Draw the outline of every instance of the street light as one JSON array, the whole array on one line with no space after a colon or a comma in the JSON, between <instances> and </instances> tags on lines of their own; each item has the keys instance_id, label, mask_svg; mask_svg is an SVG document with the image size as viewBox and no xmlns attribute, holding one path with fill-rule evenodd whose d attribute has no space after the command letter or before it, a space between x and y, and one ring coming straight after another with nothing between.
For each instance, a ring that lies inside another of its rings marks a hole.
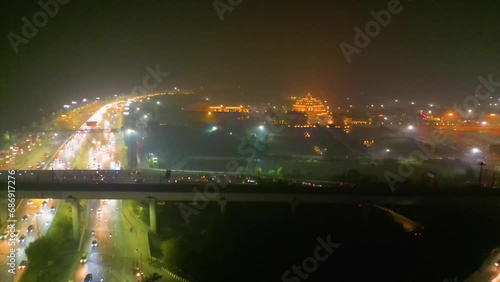
<instances>
[{"instance_id":1,"label":"street light","mask_svg":"<svg viewBox=\"0 0 500 282\"><path fill-rule=\"evenodd\" d=\"M137 248L136 250L140 255L140 259L141 265L140 269L142 270L143 269L142 266L143 265L142 262L142 254Z\"/></svg>"},{"instance_id":2,"label":"street light","mask_svg":"<svg viewBox=\"0 0 500 282\"><path fill-rule=\"evenodd\" d=\"M479 182L479 185L482 185L482 174L483 166L487 165L485 164L487 163L481 162L477 163L480 165Z\"/></svg>"}]
</instances>

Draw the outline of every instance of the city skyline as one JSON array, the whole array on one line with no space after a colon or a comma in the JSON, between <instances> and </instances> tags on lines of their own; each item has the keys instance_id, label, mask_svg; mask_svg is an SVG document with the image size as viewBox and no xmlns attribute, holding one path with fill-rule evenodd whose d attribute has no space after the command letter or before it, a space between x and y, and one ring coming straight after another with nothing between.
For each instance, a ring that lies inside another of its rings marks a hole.
<instances>
[{"instance_id":1,"label":"city skyline","mask_svg":"<svg viewBox=\"0 0 500 282\"><path fill-rule=\"evenodd\" d=\"M148 2L139 6L131 3L115 6L105 3L94 4L71 2L59 6L58 12L25 43L18 43L16 54L9 33L23 37L24 17L31 22L35 13L44 10L38 5L29 5L25 3L7 4L2 32L6 35L0 46L3 65L0 87L1 96L18 111L17 97L26 97L26 107L31 109L44 108L47 100L80 99L91 95L102 96L129 91L141 83L149 67L170 74L155 86L165 88L176 86L234 97L262 100L269 96L285 97L291 94L310 92L333 103L345 97L424 98L440 103L473 94L477 76L492 74L495 81L500 80L498 42L490 40L488 34L496 34L498 27L492 0L480 6L464 3L423 2L400 1L398 13L393 13L384 28L383 15L391 1L376 3L353 2L332 4L319 1L307 3L289 2L283 4L253 1L240 4L230 12L225 12L222 21L212 3L184 3ZM360 30L377 18L381 24L379 33L370 39L366 47L360 48L354 40L357 26ZM349 64L341 46L342 42L359 50L351 55ZM185 13L183 17L173 17L178 12Z\"/></svg>"}]
</instances>

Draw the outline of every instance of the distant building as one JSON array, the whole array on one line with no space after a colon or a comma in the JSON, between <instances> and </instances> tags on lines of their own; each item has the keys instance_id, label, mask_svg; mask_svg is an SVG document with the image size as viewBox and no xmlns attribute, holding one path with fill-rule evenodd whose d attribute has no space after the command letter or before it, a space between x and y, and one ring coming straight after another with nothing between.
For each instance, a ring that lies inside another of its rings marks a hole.
<instances>
[{"instance_id":1,"label":"distant building","mask_svg":"<svg viewBox=\"0 0 500 282\"><path fill-rule=\"evenodd\" d=\"M209 112L233 112L246 113L250 113L250 109L247 107L242 106L244 105L236 106L227 106L222 105L218 106L209 106Z\"/></svg>"},{"instance_id":2,"label":"distant building","mask_svg":"<svg viewBox=\"0 0 500 282\"><path fill-rule=\"evenodd\" d=\"M250 118L250 109L241 105L239 106L226 106L222 105L218 106L210 106L204 102L200 104L196 104L189 107L183 108L183 111L190 121L195 122L199 122L212 124L216 124L222 122L234 122Z\"/></svg>"},{"instance_id":3,"label":"distant building","mask_svg":"<svg viewBox=\"0 0 500 282\"><path fill-rule=\"evenodd\" d=\"M372 124L372 120L371 118L353 117L346 117L343 119L344 125L370 125Z\"/></svg>"},{"instance_id":4,"label":"distant building","mask_svg":"<svg viewBox=\"0 0 500 282\"><path fill-rule=\"evenodd\" d=\"M297 99L294 105L293 106L293 110L299 112L303 112L307 114L312 114L317 113L315 114L324 113L326 110L325 105L318 99L312 97L312 96L309 92L305 97L301 99Z\"/></svg>"},{"instance_id":5,"label":"distant building","mask_svg":"<svg viewBox=\"0 0 500 282\"><path fill-rule=\"evenodd\" d=\"M312 96L309 92L304 98L296 99L293 105L293 111L296 112L303 113L307 116L309 124L318 124L316 123L325 124L331 124L334 122L328 110L328 106L325 106L321 100L312 97Z\"/></svg>"}]
</instances>

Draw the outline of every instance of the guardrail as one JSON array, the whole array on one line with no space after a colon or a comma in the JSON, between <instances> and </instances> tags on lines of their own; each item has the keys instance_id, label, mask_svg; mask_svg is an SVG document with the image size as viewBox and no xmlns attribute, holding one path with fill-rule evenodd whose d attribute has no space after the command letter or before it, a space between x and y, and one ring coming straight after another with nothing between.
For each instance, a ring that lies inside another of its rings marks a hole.
<instances>
[{"instance_id":1,"label":"guardrail","mask_svg":"<svg viewBox=\"0 0 500 282\"><path fill-rule=\"evenodd\" d=\"M373 205L376 207L388 213L401 218L412 224L417 227L421 229L422 230L426 228L424 226L409 218L400 214L399 214L392 210L378 205Z\"/></svg>"},{"instance_id":2,"label":"guardrail","mask_svg":"<svg viewBox=\"0 0 500 282\"><path fill-rule=\"evenodd\" d=\"M191 282L191 281L185 278L178 275L173 272L162 266L159 268L165 273L177 280L179 281L186 282ZM154 257L150 257L150 260L153 261L158 262L163 264L164 262L160 259Z\"/></svg>"}]
</instances>

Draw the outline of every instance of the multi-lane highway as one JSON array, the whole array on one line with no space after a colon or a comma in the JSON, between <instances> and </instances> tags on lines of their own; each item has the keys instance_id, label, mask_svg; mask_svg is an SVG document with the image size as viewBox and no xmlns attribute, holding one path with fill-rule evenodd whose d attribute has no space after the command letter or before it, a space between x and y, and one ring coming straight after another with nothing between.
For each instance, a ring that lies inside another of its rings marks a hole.
<instances>
[{"instance_id":1,"label":"multi-lane highway","mask_svg":"<svg viewBox=\"0 0 500 282\"><path fill-rule=\"evenodd\" d=\"M98 115L105 111L106 107L97 110L102 105L96 103L80 109L74 110L48 124L39 132L27 133L23 136L18 136L18 143L0 153L2 169L31 169L40 172L51 167L51 162L58 159L58 155L64 156L64 149L73 145L70 141L82 139L82 134L76 134L68 130L68 126L76 129L76 123L85 126L85 122L95 118L96 114L92 115L96 110ZM0 281L18 281L26 268L20 265L29 265L24 249L32 242L45 234L51 224L54 213L49 209L57 204L51 200L44 205L42 200L19 199L16 215L17 221L12 231L4 226L1 231L0 252ZM15 248L15 267L16 273L13 277L8 271L10 267L7 263L11 248ZM9 246L9 240L12 236L13 238ZM58 134L56 130L64 131Z\"/></svg>"},{"instance_id":2,"label":"multi-lane highway","mask_svg":"<svg viewBox=\"0 0 500 282\"><path fill-rule=\"evenodd\" d=\"M33 200L25 199L19 201L16 213L17 222L14 223L14 228L18 233L16 237L9 243L10 234L3 234L0 244L0 281L19 281L24 269L19 267L23 261L28 262L25 251L29 244L45 234L50 226L56 210L57 204L56 200L46 199L41 199ZM9 259L8 257L11 248L15 250L15 268L16 274L13 276L8 272L11 267L7 264ZM3 236L9 236L9 238L3 238Z\"/></svg>"},{"instance_id":3,"label":"multi-lane highway","mask_svg":"<svg viewBox=\"0 0 500 282\"><path fill-rule=\"evenodd\" d=\"M43 170L62 169L105 169L118 170L127 165L121 132L112 131L122 126L122 114L126 102L111 102L105 105L97 103L68 112L47 125L41 131L19 136L16 144L0 153L0 168L7 170L14 169L18 170L33 169L34 173L17 172L17 178L29 175L44 174ZM149 262L149 252L147 242L147 229L138 227L138 231L130 232L122 214L117 212L118 202L113 200L108 203L95 201L89 204L88 228L84 231L84 248L88 252L88 262L76 268L72 274L80 282L88 272L94 274L94 281L100 281L99 275L108 277L112 281L134 281L142 275L134 276L134 268L138 267L142 269L141 263L135 264L144 252L143 262ZM9 275L7 261L10 248L7 238L0 243L1 260L0 272L0 281L18 281L25 269L17 267L27 261L24 249L37 238L44 235L49 227L53 216L50 207L56 203L51 202L42 207L43 200L21 200L16 214L18 221L16 225L16 276ZM91 132L94 127L110 131L95 134ZM136 178L130 175L123 181L134 182ZM97 246L91 246L92 240L97 240ZM95 229L95 234L91 235L89 228ZM89 120L97 123L89 126ZM101 216L96 213L97 209L101 210ZM12 235L6 232L5 237ZM64 132L58 134L57 129ZM21 220L26 215L26 220ZM130 234L135 234L135 238Z\"/></svg>"},{"instance_id":4,"label":"multi-lane highway","mask_svg":"<svg viewBox=\"0 0 500 282\"><path fill-rule=\"evenodd\" d=\"M141 281L144 275L149 275L155 272L162 274L161 270L152 268L149 264L149 249L147 235L147 229L131 215L127 209L122 206L121 201L117 200L90 200L87 209L89 216L88 224L84 229L83 242L80 254L80 260L75 263L68 281L82 281L88 274L92 275L94 281L126 282ZM165 274L163 281L176 281Z\"/></svg>"},{"instance_id":5,"label":"multi-lane highway","mask_svg":"<svg viewBox=\"0 0 500 282\"><path fill-rule=\"evenodd\" d=\"M94 103L81 108L76 109L66 113L64 118L60 117L38 129L31 133L27 132L18 136L15 144L0 152L0 167L3 169L43 169L57 150L66 140L72 134L71 130L76 128L75 124L83 125L89 118L101 105L100 103ZM61 121L61 119L70 119L71 123Z\"/></svg>"}]
</instances>

